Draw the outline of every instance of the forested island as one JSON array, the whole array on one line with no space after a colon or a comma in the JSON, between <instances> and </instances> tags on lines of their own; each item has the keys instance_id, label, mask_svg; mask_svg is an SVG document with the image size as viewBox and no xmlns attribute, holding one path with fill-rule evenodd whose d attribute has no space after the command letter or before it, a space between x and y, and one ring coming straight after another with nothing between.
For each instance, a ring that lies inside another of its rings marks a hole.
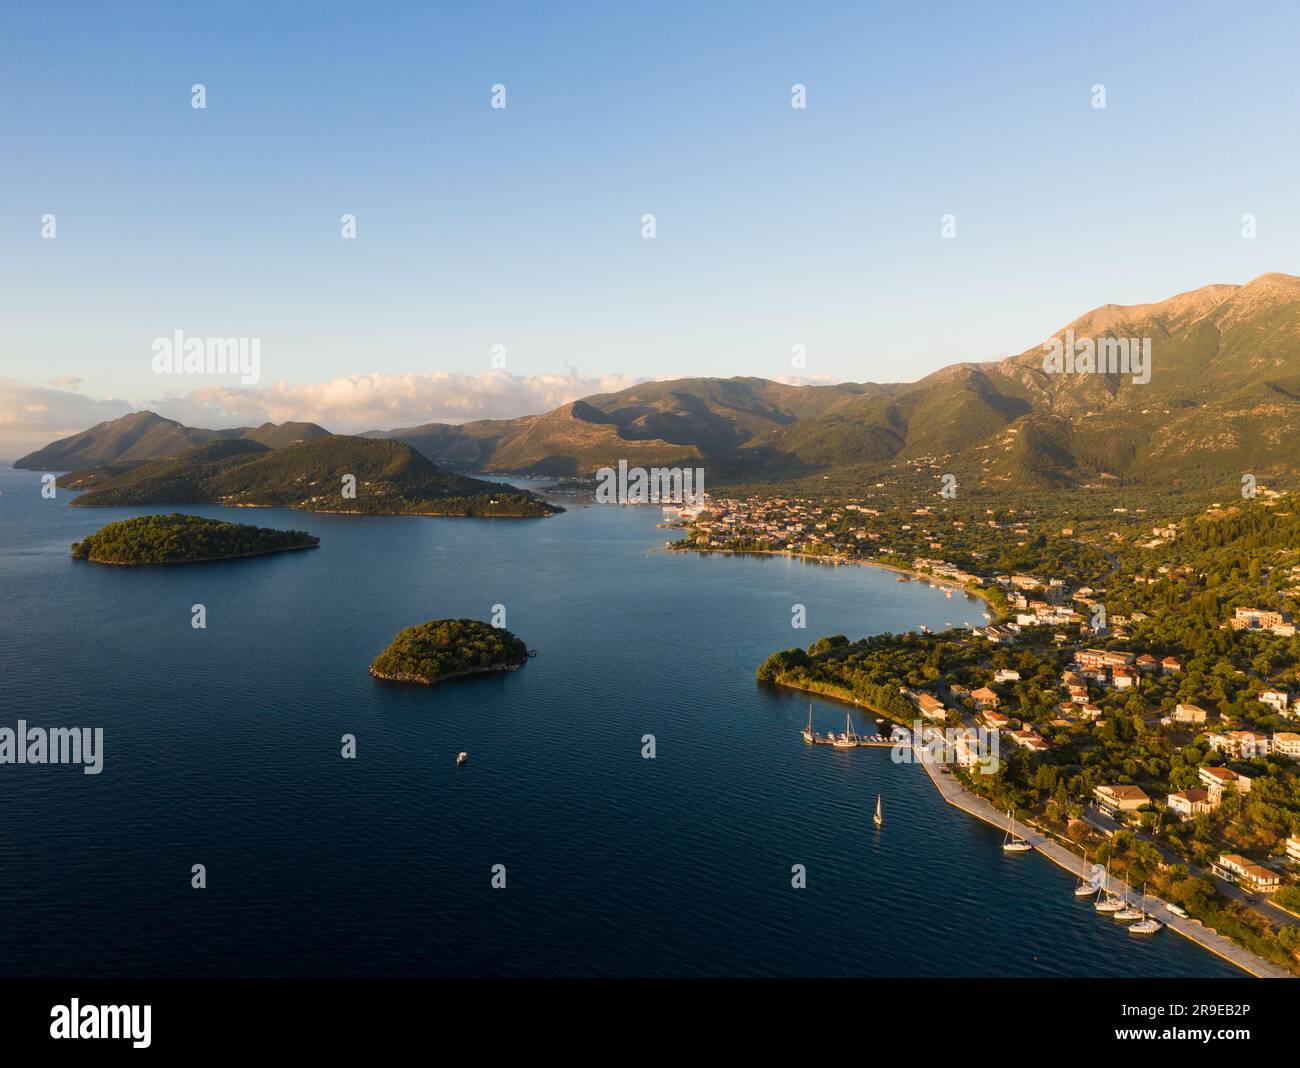
<instances>
[{"instance_id":1,"label":"forested island","mask_svg":"<svg viewBox=\"0 0 1300 1068\"><path fill-rule=\"evenodd\" d=\"M106 564L123 565L173 564L236 558L319 546L319 538L302 531L265 528L174 513L140 517L108 524L71 547L72 558Z\"/></svg>"},{"instance_id":2,"label":"forested island","mask_svg":"<svg viewBox=\"0 0 1300 1068\"><path fill-rule=\"evenodd\" d=\"M370 668L371 675L382 680L433 685L447 678L491 671L512 671L523 665L530 655L524 642L504 628L497 628L473 619L439 619L402 629L386 649L376 657Z\"/></svg>"}]
</instances>

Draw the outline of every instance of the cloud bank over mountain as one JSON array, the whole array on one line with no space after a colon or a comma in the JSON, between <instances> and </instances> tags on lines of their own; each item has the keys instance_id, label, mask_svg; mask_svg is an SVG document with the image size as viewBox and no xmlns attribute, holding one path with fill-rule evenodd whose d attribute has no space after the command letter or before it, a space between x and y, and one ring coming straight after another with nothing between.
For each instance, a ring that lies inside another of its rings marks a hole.
<instances>
[{"instance_id":1,"label":"cloud bank over mountain","mask_svg":"<svg viewBox=\"0 0 1300 1068\"><path fill-rule=\"evenodd\" d=\"M565 374L513 375L499 369L477 376L454 372L394 375L384 373L356 374L319 383L291 384L283 382L257 387L212 384L181 392L170 392L139 405L118 399L96 400L72 389L0 378L0 458L13 458L53 439L75 433L90 425L146 408L189 425L219 428L299 421L316 422L339 434L435 422L457 423L477 419L509 418L546 411L587 395L619 391L640 380L624 375L589 376L569 368ZM60 385L75 385L77 380L63 380Z\"/></svg>"}]
</instances>

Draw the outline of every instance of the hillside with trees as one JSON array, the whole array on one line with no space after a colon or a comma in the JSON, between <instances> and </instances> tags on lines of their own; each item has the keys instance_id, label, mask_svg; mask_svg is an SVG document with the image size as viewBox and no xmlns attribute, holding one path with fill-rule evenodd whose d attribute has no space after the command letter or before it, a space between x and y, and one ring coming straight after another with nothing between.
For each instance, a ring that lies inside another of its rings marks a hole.
<instances>
[{"instance_id":1,"label":"hillside with trees","mask_svg":"<svg viewBox=\"0 0 1300 1068\"><path fill-rule=\"evenodd\" d=\"M382 680L433 685L447 678L477 673L515 670L529 659L529 651L522 641L506 629L494 627L476 620L463 618L434 620L401 630L387 648L376 657L370 668L371 675Z\"/></svg>"}]
</instances>

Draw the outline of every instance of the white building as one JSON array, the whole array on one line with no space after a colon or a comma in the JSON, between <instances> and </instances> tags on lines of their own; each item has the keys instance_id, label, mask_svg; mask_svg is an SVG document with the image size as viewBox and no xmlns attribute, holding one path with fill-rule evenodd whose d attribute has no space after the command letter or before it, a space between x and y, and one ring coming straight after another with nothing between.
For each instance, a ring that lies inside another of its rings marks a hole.
<instances>
[{"instance_id":1,"label":"white building","mask_svg":"<svg viewBox=\"0 0 1300 1068\"><path fill-rule=\"evenodd\" d=\"M1290 702L1288 693L1284 691L1271 689L1262 691L1257 698L1260 702L1272 708L1277 712L1286 713Z\"/></svg>"},{"instance_id":2,"label":"white building","mask_svg":"<svg viewBox=\"0 0 1300 1068\"><path fill-rule=\"evenodd\" d=\"M1202 708L1193 704L1185 703L1177 703L1173 718L1175 722L1200 724L1205 723L1209 714Z\"/></svg>"}]
</instances>

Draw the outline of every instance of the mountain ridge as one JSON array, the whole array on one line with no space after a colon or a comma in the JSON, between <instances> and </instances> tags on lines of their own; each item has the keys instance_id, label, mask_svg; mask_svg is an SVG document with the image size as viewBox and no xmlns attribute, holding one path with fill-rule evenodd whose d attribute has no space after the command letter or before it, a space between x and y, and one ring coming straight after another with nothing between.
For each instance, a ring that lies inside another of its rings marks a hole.
<instances>
[{"instance_id":1,"label":"mountain ridge","mask_svg":"<svg viewBox=\"0 0 1300 1068\"><path fill-rule=\"evenodd\" d=\"M245 427L222 430L192 428L144 409L116 419L102 422L76 434L55 441L14 461L12 466L17 469L68 471L105 464L139 463L177 454L193 446L216 440L247 438L277 448L329 434L324 428L309 422L265 423L258 427Z\"/></svg>"},{"instance_id":2,"label":"mountain ridge","mask_svg":"<svg viewBox=\"0 0 1300 1068\"><path fill-rule=\"evenodd\" d=\"M583 477L621 460L637 466L696 465L709 468L713 483L777 482L835 475L868 478L905 467L921 470L937 465L977 484L1050 488L1088 485L1101 478L1148 482L1231 478L1245 474L1294 481L1300 450L1289 444L1300 421L1300 277L1270 271L1242 284L1213 283L1154 302L1126 305L1108 303L1078 316L1041 343L994 361L952 363L912 382L791 385L755 377L693 378L643 382L613 393L591 395L536 415L459 424L433 423L361 434L362 439L404 442L437 464L455 469ZM48 457L98 454L101 465L135 464L152 449L172 454L203 440L243 438L282 448L293 435L327 433L313 423L203 432L148 413L136 413L40 449L18 463L49 469ZM1070 337L1150 339L1151 381L1120 373L1049 373L1043 361L1045 343Z\"/></svg>"},{"instance_id":3,"label":"mountain ridge","mask_svg":"<svg viewBox=\"0 0 1300 1068\"><path fill-rule=\"evenodd\" d=\"M174 455L96 477L94 472L74 472L61 481L67 488L84 490L71 504L78 507L211 503L240 507L288 507L321 512L485 516L544 516L560 510L509 486L446 471L406 444L340 435L324 435L275 450L248 437L210 441Z\"/></svg>"}]
</instances>

